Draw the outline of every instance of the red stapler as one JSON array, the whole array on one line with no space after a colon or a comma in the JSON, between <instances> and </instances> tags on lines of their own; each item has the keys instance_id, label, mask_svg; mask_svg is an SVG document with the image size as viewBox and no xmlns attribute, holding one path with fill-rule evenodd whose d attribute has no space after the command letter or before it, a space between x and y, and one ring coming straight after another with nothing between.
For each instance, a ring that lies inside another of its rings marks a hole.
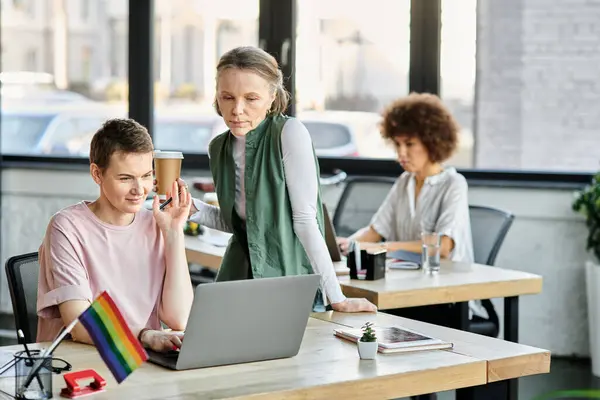
<instances>
[{"instance_id":1,"label":"red stapler","mask_svg":"<svg viewBox=\"0 0 600 400\"><path fill-rule=\"evenodd\" d=\"M89 369L63 374L67 387L61 390L61 396L67 398L76 398L86 396L105 391L106 382L94 369ZM76 381L91 378L95 379L87 386L81 387Z\"/></svg>"}]
</instances>

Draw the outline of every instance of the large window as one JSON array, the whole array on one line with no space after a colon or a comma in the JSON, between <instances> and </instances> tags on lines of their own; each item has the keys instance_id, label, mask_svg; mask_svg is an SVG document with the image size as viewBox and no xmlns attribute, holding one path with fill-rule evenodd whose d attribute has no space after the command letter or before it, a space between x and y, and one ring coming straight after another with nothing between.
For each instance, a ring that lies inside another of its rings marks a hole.
<instances>
[{"instance_id":1,"label":"large window","mask_svg":"<svg viewBox=\"0 0 600 400\"><path fill-rule=\"evenodd\" d=\"M0 145L10 161L19 156L87 156L92 132L107 117L133 115L142 122L154 121L152 132L157 149L186 151L186 165L204 169L208 142L227 127L213 109L216 64L221 54L238 45L261 45L279 60L294 102L290 109L308 128L324 171L340 168L351 174L398 174L393 148L381 139L378 125L383 107L412 90L438 92L461 125L459 149L447 163L463 170L471 178L561 180L583 183L600 167L598 148L599 115L596 109L600 99L598 65L600 36L593 34L598 12L593 4L550 0L552 8L535 3L473 0L154 0L153 34L134 12L130 23L127 1L30 0L19 2L1 0L2 116ZM129 23L132 27L133 59L141 65L128 72ZM150 7L142 1L131 10L142 13ZM145 51L148 38L153 41L152 52ZM129 99L128 74L135 97ZM144 94L151 84L154 97Z\"/></svg>"},{"instance_id":2,"label":"large window","mask_svg":"<svg viewBox=\"0 0 600 400\"><path fill-rule=\"evenodd\" d=\"M259 4L258 0L212 0L179 2L188 6L179 8L169 0L156 2L155 15L155 32L156 98L154 132L155 147L164 150L178 150L190 153L206 153L209 141L216 135L227 129L222 119L215 111L213 107L215 92L215 68L220 56L230 49L242 45L258 45L258 26Z\"/></svg>"},{"instance_id":3,"label":"large window","mask_svg":"<svg viewBox=\"0 0 600 400\"><path fill-rule=\"evenodd\" d=\"M440 95L453 114L460 126L459 145L457 151L447 164L462 168L473 168L474 150L474 137L473 133L476 63L476 6L477 0L441 0L440 77Z\"/></svg>"},{"instance_id":4,"label":"large window","mask_svg":"<svg viewBox=\"0 0 600 400\"><path fill-rule=\"evenodd\" d=\"M394 156L393 149L384 143L377 127L382 109L392 100L408 93L410 29L410 0L375 0L367 2L360 0L304 0L297 3L296 80L296 111L298 118L304 122L311 134L317 155L333 157L351 157L390 158Z\"/></svg>"},{"instance_id":5,"label":"large window","mask_svg":"<svg viewBox=\"0 0 600 400\"><path fill-rule=\"evenodd\" d=\"M1 103L1 149L3 154L10 155L47 156L77 156L87 154L91 134L110 116L126 116L127 86L127 1L88 2L31 0L23 3L3 1L1 27L2 69L0 76L2 82Z\"/></svg>"}]
</instances>

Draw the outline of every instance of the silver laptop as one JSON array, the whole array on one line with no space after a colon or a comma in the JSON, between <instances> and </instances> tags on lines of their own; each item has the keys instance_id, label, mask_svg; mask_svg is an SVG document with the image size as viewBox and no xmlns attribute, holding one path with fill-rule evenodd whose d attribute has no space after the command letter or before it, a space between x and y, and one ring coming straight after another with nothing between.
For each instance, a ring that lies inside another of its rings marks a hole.
<instances>
[{"instance_id":1,"label":"silver laptop","mask_svg":"<svg viewBox=\"0 0 600 400\"><path fill-rule=\"evenodd\" d=\"M338 246L334 227L327 209L324 203L323 204L324 225L325 231L325 238L328 250L332 261L336 262L344 260L344 259Z\"/></svg>"},{"instance_id":2,"label":"silver laptop","mask_svg":"<svg viewBox=\"0 0 600 400\"><path fill-rule=\"evenodd\" d=\"M320 274L255 279L201 284L196 287L194 300L188 321L181 350L162 353L147 350L150 362L175 370L181 370L292 357L298 353L312 308L320 280Z\"/></svg>"}]
</instances>

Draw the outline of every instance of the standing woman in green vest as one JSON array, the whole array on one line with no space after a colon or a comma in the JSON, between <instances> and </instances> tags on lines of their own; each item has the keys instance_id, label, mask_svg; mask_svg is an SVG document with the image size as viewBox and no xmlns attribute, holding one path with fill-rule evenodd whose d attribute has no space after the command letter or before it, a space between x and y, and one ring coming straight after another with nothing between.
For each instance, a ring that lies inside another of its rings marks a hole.
<instances>
[{"instance_id":1,"label":"standing woman in green vest","mask_svg":"<svg viewBox=\"0 0 600 400\"><path fill-rule=\"evenodd\" d=\"M218 63L215 107L218 114L222 116L229 130L215 137L209 145L210 166L219 203L219 208L194 199L190 219L202 225L233 234L224 256L216 280L221 281L317 273L321 275L321 285L315 301L315 310L322 310L330 303L332 310L344 312L375 312L377 307L364 298L346 298L342 292L325 242L322 209L319 185L319 170L310 135L305 126L297 119L283 115L290 97L283 87L283 77L275 59L262 49L248 46L235 48L223 55Z\"/></svg>"}]
</instances>

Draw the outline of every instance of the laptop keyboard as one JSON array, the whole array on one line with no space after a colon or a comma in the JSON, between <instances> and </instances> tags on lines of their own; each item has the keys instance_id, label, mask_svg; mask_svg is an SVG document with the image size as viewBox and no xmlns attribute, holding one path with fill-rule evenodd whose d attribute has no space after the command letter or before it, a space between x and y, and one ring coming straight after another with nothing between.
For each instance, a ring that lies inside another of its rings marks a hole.
<instances>
[{"instance_id":1,"label":"laptop keyboard","mask_svg":"<svg viewBox=\"0 0 600 400\"><path fill-rule=\"evenodd\" d=\"M170 358L178 358L180 351L178 350L172 350L165 353L164 352L165 357Z\"/></svg>"},{"instance_id":2,"label":"laptop keyboard","mask_svg":"<svg viewBox=\"0 0 600 400\"><path fill-rule=\"evenodd\" d=\"M147 351L150 361L153 361L161 365L166 366L170 368L175 369L180 352L172 350L167 352L156 352L149 349Z\"/></svg>"}]
</instances>

